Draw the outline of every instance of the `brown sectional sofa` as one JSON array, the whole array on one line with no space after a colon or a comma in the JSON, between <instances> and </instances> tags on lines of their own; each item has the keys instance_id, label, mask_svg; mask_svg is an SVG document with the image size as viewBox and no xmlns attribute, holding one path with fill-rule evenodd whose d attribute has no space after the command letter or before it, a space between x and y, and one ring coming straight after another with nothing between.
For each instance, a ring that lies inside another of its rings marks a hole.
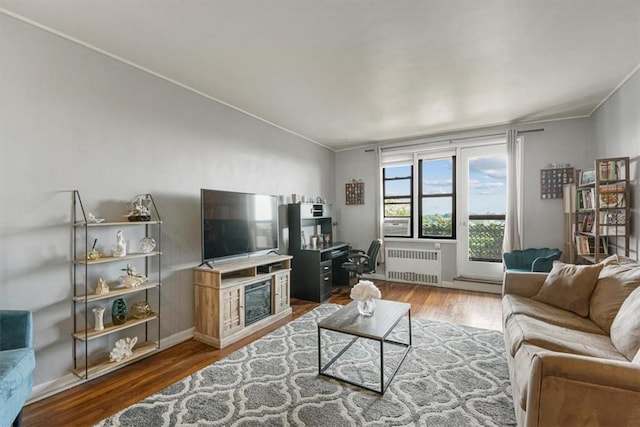
<instances>
[{"instance_id":1,"label":"brown sectional sofa","mask_svg":"<svg viewBox=\"0 0 640 427\"><path fill-rule=\"evenodd\" d=\"M503 328L516 417L520 426L640 426L640 263L615 255L594 266L575 266L556 262L550 273L505 272L503 288Z\"/></svg>"}]
</instances>

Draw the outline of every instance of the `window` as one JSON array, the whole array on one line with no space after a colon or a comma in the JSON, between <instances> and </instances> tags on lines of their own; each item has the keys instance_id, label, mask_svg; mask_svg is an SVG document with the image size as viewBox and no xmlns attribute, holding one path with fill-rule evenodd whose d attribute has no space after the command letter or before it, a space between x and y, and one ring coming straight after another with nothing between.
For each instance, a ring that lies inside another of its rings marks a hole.
<instances>
[{"instance_id":1,"label":"window","mask_svg":"<svg viewBox=\"0 0 640 427\"><path fill-rule=\"evenodd\" d=\"M413 195L413 167L410 165L402 165L398 166L389 166L383 168L383 192L384 214L384 237L412 237L412 229L413 205L412 201Z\"/></svg>"},{"instance_id":2,"label":"window","mask_svg":"<svg viewBox=\"0 0 640 427\"><path fill-rule=\"evenodd\" d=\"M419 187L419 238L455 239L456 235L456 216L455 179L456 175L455 168L455 156L451 155L446 157L422 159L419 162L420 176Z\"/></svg>"}]
</instances>

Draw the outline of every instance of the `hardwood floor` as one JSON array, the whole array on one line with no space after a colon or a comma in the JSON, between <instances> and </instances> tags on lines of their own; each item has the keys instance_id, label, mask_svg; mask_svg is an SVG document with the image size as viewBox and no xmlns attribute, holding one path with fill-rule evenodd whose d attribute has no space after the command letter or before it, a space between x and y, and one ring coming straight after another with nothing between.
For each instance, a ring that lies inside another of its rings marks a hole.
<instances>
[{"instance_id":1,"label":"hardwood floor","mask_svg":"<svg viewBox=\"0 0 640 427\"><path fill-rule=\"evenodd\" d=\"M193 373L215 362L291 320L286 319L274 325L228 347L219 350L192 340L182 343L109 374L27 406L24 410L23 426L90 426L111 415ZM411 304L412 316L461 324L488 329L501 330L501 299L499 295L424 286L376 281L384 299L407 302ZM292 299L293 319L315 308L319 304L301 300ZM335 287L329 303L346 304L350 302L349 288Z\"/></svg>"}]
</instances>

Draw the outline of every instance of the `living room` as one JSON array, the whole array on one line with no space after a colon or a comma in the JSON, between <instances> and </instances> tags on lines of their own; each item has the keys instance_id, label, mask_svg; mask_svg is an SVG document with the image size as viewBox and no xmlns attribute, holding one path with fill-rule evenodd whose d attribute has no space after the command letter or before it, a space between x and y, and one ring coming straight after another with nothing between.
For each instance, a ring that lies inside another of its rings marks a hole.
<instances>
[{"instance_id":1,"label":"living room","mask_svg":"<svg viewBox=\"0 0 640 427\"><path fill-rule=\"evenodd\" d=\"M581 114L565 114L562 119L535 120L522 115L506 121L489 121L449 129L369 139L337 150L275 125L260 116L192 89L189 81L170 80L148 68L91 47L90 43L48 28L25 10L12 9L11 2L2 2L0 17L2 72L0 76L1 233L0 308L32 310L37 366L33 377L35 397L40 398L75 385L76 378L71 374L73 318L70 312L70 230L72 190L78 190L89 209L102 217L117 218L126 214L125 204L133 195L151 193L163 218L162 349L192 338L194 325L193 269L201 262L200 231L200 188L207 188L283 196L287 200L293 193L325 198L334 207L337 237L356 248L365 249L377 236L378 149L406 144L425 144L502 134L514 127L523 132L522 197L522 247L563 247L563 202L540 199L540 171L550 163L569 162L577 169L592 167L596 158L627 156L631 158L632 200L640 200L637 179L637 160L640 153L640 34L629 22L638 22L638 5L619 1L616 10L627 17L609 41L613 46L627 35L626 58L615 71L615 82L605 81L596 92L585 86L585 99L567 96L566 104L588 104ZM442 282L452 283L458 275L455 243L442 243L443 259ZM345 184L355 179L365 183L365 196L363 205L347 205L344 198ZM593 68L606 67L609 52L590 52ZM638 238L634 229L630 242L631 258L638 259ZM438 241L413 242L399 245L433 248ZM230 80L218 82L219 87L247 84ZM563 110L563 104L546 104L545 110ZM640 215L634 209L632 223L636 225ZM254 97L263 97L258 87Z\"/></svg>"}]
</instances>

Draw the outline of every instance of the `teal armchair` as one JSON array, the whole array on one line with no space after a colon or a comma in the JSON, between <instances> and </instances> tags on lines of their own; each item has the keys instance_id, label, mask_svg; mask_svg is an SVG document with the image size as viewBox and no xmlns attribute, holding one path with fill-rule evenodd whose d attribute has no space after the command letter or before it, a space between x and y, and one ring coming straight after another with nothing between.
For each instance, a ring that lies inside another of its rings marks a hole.
<instances>
[{"instance_id":1,"label":"teal armchair","mask_svg":"<svg viewBox=\"0 0 640 427\"><path fill-rule=\"evenodd\" d=\"M32 390L32 374L35 367L35 357L33 345L32 313L28 311L6 310L0 310L0 427L7 427L12 425L16 427L21 425L23 407Z\"/></svg>"},{"instance_id":2,"label":"teal armchair","mask_svg":"<svg viewBox=\"0 0 640 427\"><path fill-rule=\"evenodd\" d=\"M538 272L551 272L553 261L561 259L562 253L559 249L541 248L530 248L523 250L518 250L503 253L503 260L506 271Z\"/></svg>"}]
</instances>

